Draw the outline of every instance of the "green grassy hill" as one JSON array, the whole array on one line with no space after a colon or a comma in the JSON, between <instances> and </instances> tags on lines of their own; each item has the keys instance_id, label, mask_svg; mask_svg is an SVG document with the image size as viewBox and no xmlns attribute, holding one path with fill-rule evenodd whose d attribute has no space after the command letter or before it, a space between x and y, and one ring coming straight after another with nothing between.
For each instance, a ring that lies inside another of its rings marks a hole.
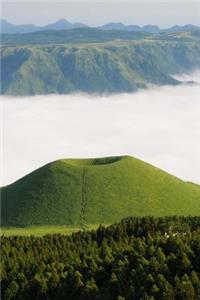
<instances>
[{"instance_id":1,"label":"green grassy hill","mask_svg":"<svg viewBox=\"0 0 200 300\"><path fill-rule=\"evenodd\" d=\"M156 216L177 215L200 215L200 186L185 182L158 169L140 160L127 156L116 157L93 159L69 159L56 161L48 164L26 176L12 184L2 189L2 225L6 227L10 226L61 225L68 225L72 226L83 227L88 224L95 224L102 223L109 224L131 215L135 216L152 215Z\"/></svg>"},{"instance_id":2,"label":"green grassy hill","mask_svg":"<svg viewBox=\"0 0 200 300\"><path fill-rule=\"evenodd\" d=\"M143 38L152 36L152 34L145 32L129 32L114 30L110 30L106 31L95 28L76 28L78 29L66 30L47 30L36 32L21 34L2 34L2 44L7 45L32 44L31 45L37 44L36 45L40 44L44 45L45 44L57 44L78 43L89 43L104 42L118 39L123 40L138 40Z\"/></svg>"},{"instance_id":3,"label":"green grassy hill","mask_svg":"<svg viewBox=\"0 0 200 300\"><path fill-rule=\"evenodd\" d=\"M87 34L87 28L84 34L77 31L73 41L68 43L63 37L63 32L51 32L46 36L52 35L52 44L45 45L41 45L39 39L37 44L26 45L22 38L26 38L30 35L33 41L39 35L45 34L41 32L27 35L14 35L14 43L17 38L22 39L22 43L4 46L1 48L1 74L2 86L1 93L13 95L25 95L48 94L53 93L66 94L79 91L91 93L116 92L131 92L145 87L149 84L155 84L162 85L179 83L170 75L174 73L185 72L200 67L200 41L199 36L194 33L186 32L145 36L141 33L123 32L91 31ZM131 35L122 40L120 34ZM56 45L57 38L61 35L61 41ZM71 36L71 31L67 31L65 37ZM106 40L101 40L101 35L106 35ZM45 36L42 36L40 40L45 41ZM13 35L7 35L12 40Z\"/></svg>"}]
</instances>

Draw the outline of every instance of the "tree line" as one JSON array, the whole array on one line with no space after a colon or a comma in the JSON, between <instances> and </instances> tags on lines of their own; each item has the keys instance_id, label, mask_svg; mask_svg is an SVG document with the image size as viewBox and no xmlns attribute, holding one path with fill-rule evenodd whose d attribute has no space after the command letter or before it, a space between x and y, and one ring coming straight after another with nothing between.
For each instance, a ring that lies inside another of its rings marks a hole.
<instances>
[{"instance_id":1,"label":"tree line","mask_svg":"<svg viewBox=\"0 0 200 300\"><path fill-rule=\"evenodd\" d=\"M69 236L58 234L46 235L42 237L29 236L31 237L14 236L8 237L2 236L1 278L2 300L93 300L148 300L160 299L167 300L200 300L200 217L173 217L159 218L149 217L135 218L123 219L120 223L105 227L100 225L97 230L78 232Z\"/></svg>"}]
</instances>

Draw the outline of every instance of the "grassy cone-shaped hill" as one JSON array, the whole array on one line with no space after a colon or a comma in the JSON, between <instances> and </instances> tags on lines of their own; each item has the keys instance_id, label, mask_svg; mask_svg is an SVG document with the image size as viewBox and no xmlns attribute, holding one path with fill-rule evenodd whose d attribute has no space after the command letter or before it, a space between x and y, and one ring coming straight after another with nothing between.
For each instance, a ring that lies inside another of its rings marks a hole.
<instances>
[{"instance_id":1,"label":"grassy cone-shaped hill","mask_svg":"<svg viewBox=\"0 0 200 300\"><path fill-rule=\"evenodd\" d=\"M56 161L48 164L22 178L9 186L2 188L2 226L20 226L43 225L72 225L83 226L88 224L107 223L112 223L119 220L124 217L131 216L154 215L154 216L177 215L200 215L200 186L191 183L187 183L157 168L142 161L129 156L113 157L93 159L65 159Z\"/></svg>"}]
</instances>

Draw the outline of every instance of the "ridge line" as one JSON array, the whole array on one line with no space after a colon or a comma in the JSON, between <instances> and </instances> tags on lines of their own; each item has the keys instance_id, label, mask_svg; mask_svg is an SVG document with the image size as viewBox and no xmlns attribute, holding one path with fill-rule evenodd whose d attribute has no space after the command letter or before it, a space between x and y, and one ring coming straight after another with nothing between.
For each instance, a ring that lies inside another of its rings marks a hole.
<instances>
[{"instance_id":1,"label":"ridge line","mask_svg":"<svg viewBox=\"0 0 200 300\"><path fill-rule=\"evenodd\" d=\"M86 225L85 224L86 220L85 219L85 212L86 200L85 183L85 179L86 169L84 166L82 170L81 181L81 208L80 221L80 225L81 229L85 229Z\"/></svg>"}]
</instances>

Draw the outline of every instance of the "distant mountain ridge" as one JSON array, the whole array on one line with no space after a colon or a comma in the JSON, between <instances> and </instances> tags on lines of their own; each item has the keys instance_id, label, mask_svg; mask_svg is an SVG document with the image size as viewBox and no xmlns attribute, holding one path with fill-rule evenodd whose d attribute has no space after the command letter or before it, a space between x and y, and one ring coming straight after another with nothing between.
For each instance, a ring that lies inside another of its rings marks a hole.
<instances>
[{"instance_id":1,"label":"distant mountain ridge","mask_svg":"<svg viewBox=\"0 0 200 300\"><path fill-rule=\"evenodd\" d=\"M71 23L64 19L59 20L54 23L49 24L44 26L39 26L31 24L13 25L15 24L10 23L3 19L1 19L0 22L1 33L29 33L38 31L51 30L51 29L56 30L68 30L77 28L81 28L88 27L87 25L80 23Z\"/></svg>"},{"instance_id":2,"label":"distant mountain ridge","mask_svg":"<svg viewBox=\"0 0 200 300\"><path fill-rule=\"evenodd\" d=\"M185 73L200 68L200 32L196 31L186 32L155 34L140 32L134 32L101 30L89 28L80 28L82 29L65 30L57 31L51 30L43 32L38 32L26 34L2 34L1 64L1 77L2 81L1 90L1 94L16 95L27 95L50 94L54 93L61 94L69 94L75 92L100 93L110 93L133 92L141 88L148 87L149 84L162 85L175 85L181 83L170 75L172 74Z\"/></svg>"},{"instance_id":3,"label":"distant mountain ridge","mask_svg":"<svg viewBox=\"0 0 200 300\"><path fill-rule=\"evenodd\" d=\"M63 18L53 23L45 25L46 26L39 26L32 24L28 24L16 25L9 22L3 19L0 19L0 23L1 33L29 33L38 31L51 30L49 29L56 30L68 30L78 28L92 27L82 23L72 23ZM146 25L142 27L137 25L125 25L122 23L118 22L114 22L112 23L108 23L104 25L95 27L102 30L112 30L133 31L137 31L141 32L142 31L151 33L170 32L174 32L188 30L200 30L200 27L195 25L189 24L182 26L175 25L175 26L166 29L162 29L160 28L156 25Z\"/></svg>"},{"instance_id":4,"label":"distant mountain ridge","mask_svg":"<svg viewBox=\"0 0 200 300\"><path fill-rule=\"evenodd\" d=\"M114 30L131 31L137 31L141 32L142 31L152 33L160 33L162 30L156 25L146 25L142 27L141 27L137 25L125 25L122 23L109 23L99 27L99 29L104 30Z\"/></svg>"}]
</instances>

